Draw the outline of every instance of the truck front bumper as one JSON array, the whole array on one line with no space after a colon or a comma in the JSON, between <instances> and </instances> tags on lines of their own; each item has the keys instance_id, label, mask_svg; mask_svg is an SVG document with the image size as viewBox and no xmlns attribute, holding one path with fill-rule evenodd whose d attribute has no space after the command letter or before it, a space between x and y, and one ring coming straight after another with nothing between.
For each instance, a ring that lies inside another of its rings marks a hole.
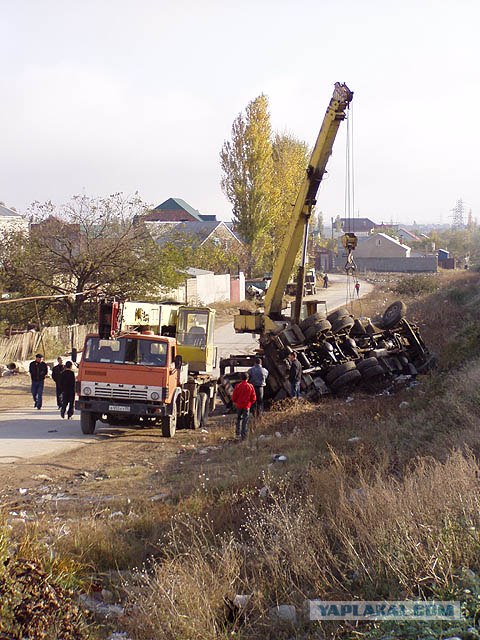
<instances>
[{"instance_id":1,"label":"truck front bumper","mask_svg":"<svg viewBox=\"0 0 480 640\"><path fill-rule=\"evenodd\" d=\"M129 403L123 403L120 401L91 398L82 398L75 402L75 409L81 411L99 414L100 415L105 414L119 416L126 416L130 415L148 417L161 417L167 415L167 408L165 404L144 403L135 402Z\"/></svg>"}]
</instances>

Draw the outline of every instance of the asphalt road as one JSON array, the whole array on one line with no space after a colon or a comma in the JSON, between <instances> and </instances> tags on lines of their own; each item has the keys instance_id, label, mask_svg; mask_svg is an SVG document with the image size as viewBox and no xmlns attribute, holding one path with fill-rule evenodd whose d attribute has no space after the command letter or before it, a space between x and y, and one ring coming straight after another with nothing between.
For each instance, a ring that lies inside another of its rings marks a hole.
<instances>
[{"instance_id":1,"label":"asphalt road","mask_svg":"<svg viewBox=\"0 0 480 640\"><path fill-rule=\"evenodd\" d=\"M62 420L53 399L45 398L44 405L40 411L33 408L22 410L14 410L0 413L0 464L12 463L47 455L52 456L95 441L96 436L86 436L81 433L78 414L70 420ZM231 354L244 354L253 353L258 344L257 339L248 334L235 334L232 322L220 327L215 331L219 357L226 357ZM330 279L329 288L320 290L316 297L326 301L328 312L347 303L346 275L332 275ZM362 282L360 291L362 296L369 292L373 287L367 283Z\"/></svg>"}]
</instances>

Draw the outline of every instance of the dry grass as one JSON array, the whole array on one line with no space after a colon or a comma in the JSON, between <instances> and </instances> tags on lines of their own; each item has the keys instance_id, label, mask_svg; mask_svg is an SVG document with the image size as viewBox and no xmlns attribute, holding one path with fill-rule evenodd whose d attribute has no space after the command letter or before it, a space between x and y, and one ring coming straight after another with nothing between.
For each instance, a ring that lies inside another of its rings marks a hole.
<instances>
[{"instance_id":1,"label":"dry grass","mask_svg":"<svg viewBox=\"0 0 480 640\"><path fill-rule=\"evenodd\" d=\"M146 575L140 592L131 603L141 619L152 618L138 603L147 596L149 610L164 609L155 637L222 638L225 634L222 599L233 591L254 594L250 623L243 628L244 637L284 637L262 614L271 605L284 602L300 605L305 597L399 598L428 596L447 597L456 589L458 575L462 567L480 568L480 500L478 490L480 471L476 458L480 397L480 361L467 358L474 355L464 328L478 321L476 306L466 304L478 289L478 275L453 276L440 291L410 302L410 317L420 325L428 345L433 343L440 356L441 369L413 389L398 390L394 396L369 397L357 394L353 403L328 399L320 405L286 402L278 405L258 427L239 463L238 448L224 449L209 467L209 488L202 497L210 515L204 521L201 517L181 534L182 540L188 540L189 552L163 551L153 577ZM378 309L379 299L386 305L397 297L390 282L384 291L377 291L370 301L363 301L363 312L367 315L369 304ZM201 608L193 626L176 626L189 599ZM455 353L462 352L464 365L459 371L451 369L448 352L456 340ZM221 589L206 603L204 586L215 582L216 573ZM193 534L196 529L207 525L219 537L206 539ZM283 466L271 462L273 453L284 453L289 461ZM132 627L128 627L134 638L149 637ZM444 300L448 300L448 314L438 313ZM165 614L165 591L171 599ZM465 287L470 289L468 296L458 293ZM407 409L398 406L406 401Z\"/></svg>"}]
</instances>

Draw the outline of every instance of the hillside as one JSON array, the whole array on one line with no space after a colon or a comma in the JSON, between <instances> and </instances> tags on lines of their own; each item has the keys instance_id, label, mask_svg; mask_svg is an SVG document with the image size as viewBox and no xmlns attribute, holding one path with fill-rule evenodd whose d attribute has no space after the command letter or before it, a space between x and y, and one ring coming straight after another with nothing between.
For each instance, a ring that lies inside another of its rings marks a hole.
<instances>
[{"instance_id":1,"label":"hillside","mask_svg":"<svg viewBox=\"0 0 480 640\"><path fill-rule=\"evenodd\" d=\"M480 525L478 438L480 395L480 275L463 272L426 276L377 279L375 291L353 309L356 315L374 315L400 297L409 305L408 317L420 326L424 340L438 356L439 369L408 384L369 395L360 392L315 403L284 401L255 423L248 441L240 444L233 441L233 416L218 415L207 433L180 432L174 441L165 442L156 431L144 430L105 440L45 464L0 468L4 509L3 558L9 560L0 579L4 596L0 609L0 630L15 638L27 637L23 620L30 620L29 638L107 638L111 631L125 632L131 640L243 638L412 638L471 637L479 590L480 551L478 533ZM294 627L270 619L269 608L285 603L301 608L305 598L395 600L418 597L469 600L470 618L453 629L398 623L393 627L363 623L319 626L300 622ZM87 625L75 602L79 592L99 602L119 601L126 613L107 621L103 615ZM236 594L251 594L246 619L231 623L226 621L224 597L233 599ZM55 600L61 604L61 614L50 604ZM274 461L282 453L286 461Z\"/></svg>"}]
</instances>

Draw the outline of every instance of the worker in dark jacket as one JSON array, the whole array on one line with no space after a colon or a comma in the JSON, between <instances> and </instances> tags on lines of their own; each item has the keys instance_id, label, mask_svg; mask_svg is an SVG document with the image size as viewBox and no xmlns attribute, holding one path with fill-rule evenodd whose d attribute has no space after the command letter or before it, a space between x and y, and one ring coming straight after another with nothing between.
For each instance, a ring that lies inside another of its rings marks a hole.
<instances>
[{"instance_id":1,"label":"worker in dark jacket","mask_svg":"<svg viewBox=\"0 0 480 640\"><path fill-rule=\"evenodd\" d=\"M57 359L57 364L52 369L52 378L55 382L56 388L57 408L61 409L62 405L61 388L61 375L65 368L63 363L63 359L59 356Z\"/></svg>"},{"instance_id":2,"label":"worker in dark jacket","mask_svg":"<svg viewBox=\"0 0 480 640\"><path fill-rule=\"evenodd\" d=\"M300 398L300 386L302 375L302 367L299 361L295 352L288 353L288 359L290 364L289 373L289 379L291 386L291 397L296 398Z\"/></svg>"},{"instance_id":3,"label":"worker in dark jacket","mask_svg":"<svg viewBox=\"0 0 480 640\"><path fill-rule=\"evenodd\" d=\"M74 411L75 389L75 375L72 369L72 362L67 360L64 370L61 375L61 392L62 396L61 417L65 419L65 414L66 410L68 419L72 418Z\"/></svg>"},{"instance_id":4,"label":"worker in dark jacket","mask_svg":"<svg viewBox=\"0 0 480 640\"><path fill-rule=\"evenodd\" d=\"M248 420L251 406L255 403L256 399L255 392L253 385L248 382L248 373L244 372L241 375L241 382L235 386L232 397L232 401L237 409L236 432L236 437L243 440L246 438L248 429Z\"/></svg>"},{"instance_id":5,"label":"worker in dark jacket","mask_svg":"<svg viewBox=\"0 0 480 640\"><path fill-rule=\"evenodd\" d=\"M29 371L31 378L31 391L34 401L34 408L41 409L42 405L44 382L45 378L48 374L48 368L45 362L43 362L43 354L36 354L35 360L30 363L29 367Z\"/></svg>"},{"instance_id":6,"label":"worker in dark jacket","mask_svg":"<svg viewBox=\"0 0 480 640\"><path fill-rule=\"evenodd\" d=\"M262 361L260 357L256 357L254 361L255 365L248 370L249 381L254 387L256 398L255 406L251 409L257 416L262 414L264 407L263 405L264 391L266 384L266 380L269 374L268 370L262 366Z\"/></svg>"}]
</instances>

